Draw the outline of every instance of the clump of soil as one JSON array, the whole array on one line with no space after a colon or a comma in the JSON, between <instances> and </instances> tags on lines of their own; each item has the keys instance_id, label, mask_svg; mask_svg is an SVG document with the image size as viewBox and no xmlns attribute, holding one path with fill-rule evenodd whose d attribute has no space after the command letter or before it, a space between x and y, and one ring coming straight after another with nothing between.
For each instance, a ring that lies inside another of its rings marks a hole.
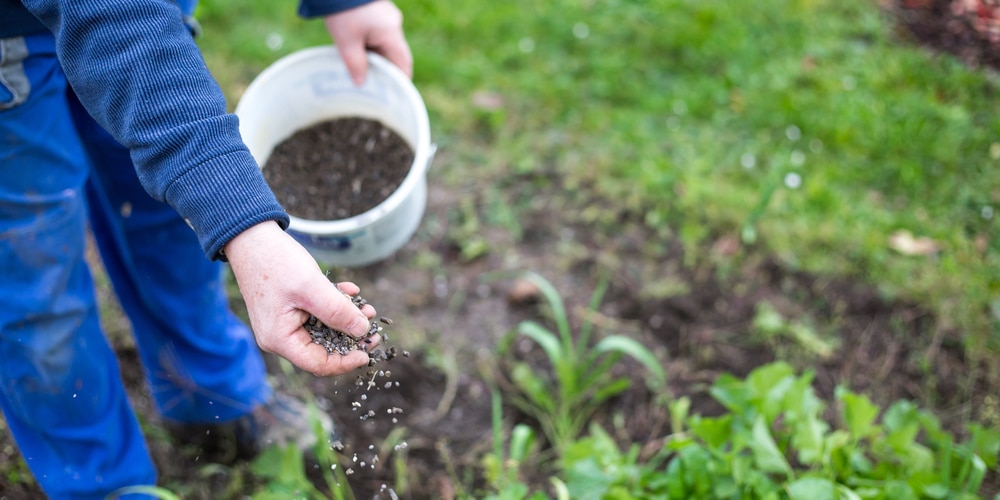
<instances>
[{"instance_id":1,"label":"clump of soil","mask_svg":"<svg viewBox=\"0 0 1000 500\"><path fill-rule=\"evenodd\" d=\"M414 151L397 133L380 122L360 117L349 117L325 121L298 131L275 147L263 169L263 174L279 201L290 215L311 220L338 220L361 214L377 206L397 189L409 171L414 159Z\"/></svg>"},{"instance_id":2,"label":"clump of soil","mask_svg":"<svg viewBox=\"0 0 1000 500\"><path fill-rule=\"evenodd\" d=\"M898 18L901 25L921 43L935 50L951 53L968 65L974 67L987 67L1000 71L1000 4L991 0L894 0L892 11Z\"/></svg>"}]
</instances>

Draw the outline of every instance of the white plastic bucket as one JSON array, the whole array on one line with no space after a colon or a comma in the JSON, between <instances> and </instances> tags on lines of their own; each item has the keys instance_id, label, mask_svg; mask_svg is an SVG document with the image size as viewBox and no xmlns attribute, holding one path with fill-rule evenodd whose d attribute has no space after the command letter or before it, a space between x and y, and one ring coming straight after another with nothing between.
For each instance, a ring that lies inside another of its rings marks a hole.
<instances>
[{"instance_id":1,"label":"white plastic bucket","mask_svg":"<svg viewBox=\"0 0 1000 500\"><path fill-rule=\"evenodd\" d=\"M414 151L414 163L398 189L377 206L364 213L345 219L320 221L291 217L288 232L306 248L319 262L333 266L353 267L366 265L389 257L413 236L424 214L427 196L426 173L436 149L430 142L429 121L424 103L411 81L394 65L376 54L369 53L369 65L366 80L362 86L355 86L335 46L322 46L301 50L279 59L254 79L240 99L235 112L239 116L241 136L258 164L263 167L274 148L297 131L336 118L357 117L377 120L398 134Z\"/></svg>"}]
</instances>

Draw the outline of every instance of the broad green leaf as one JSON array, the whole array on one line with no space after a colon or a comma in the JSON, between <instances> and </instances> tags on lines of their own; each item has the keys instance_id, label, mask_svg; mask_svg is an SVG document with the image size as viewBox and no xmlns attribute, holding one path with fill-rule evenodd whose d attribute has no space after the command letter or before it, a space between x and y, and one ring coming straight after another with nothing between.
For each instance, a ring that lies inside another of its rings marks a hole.
<instances>
[{"instance_id":1,"label":"broad green leaf","mask_svg":"<svg viewBox=\"0 0 1000 500\"><path fill-rule=\"evenodd\" d=\"M786 394L795 384L794 372L791 366L783 362L776 362L754 369L746 379L747 386L750 390L752 401L757 401L757 409L767 417L768 423L772 423L782 409Z\"/></svg>"},{"instance_id":2,"label":"broad green leaf","mask_svg":"<svg viewBox=\"0 0 1000 500\"><path fill-rule=\"evenodd\" d=\"M910 427L919 425L919 421L916 407L911 401L903 400L899 400L890 405L886 410L882 419L882 423L886 430L891 432Z\"/></svg>"},{"instance_id":3,"label":"broad green leaf","mask_svg":"<svg viewBox=\"0 0 1000 500\"><path fill-rule=\"evenodd\" d=\"M256 475L276 479L283 479L304 477L304 465L302 455L293 445L283 447L273 446L264 450L251 464L251 469Z\"/></svg>"},{"instance_id":4,"label":"broad green leaf","mask_svg":"<svg viewBox=\"0 0 1000 500\"><path fill-rule=\"evenodd\" d=\"M720 417L705 417L695 416L689 420L689 426L692 433L703 441L709 446L713 448L720 449L731 439L732 415L725 415Z\"/></svg>"},{"instance_id":5,"label":"broad green leaf","mask_svg":"<svg viewBox=\"0 0 1000 500\"><path fill-rule=\"evenodd\" d=\"M752 390L755 395L764 395L788 377L794 377L795 374L793 369L789 364L780 361L764 365L753 370L746 378L747 386Z\"/></svg>"},{"instance_id":6,"label":"broad green leaf","mask_svg":"<svg viewBox=\"0 0 1000 500\"><path fill-rule=\"evenodd\" d=\"M862 496L860 495L852 489L842 484L837 484L837 492L840 498L844 500L862 500Z\"/></svg>"},{"instance_id":7,"label":"broad green leaf","mask_svg":"<svg viewBox=\"0 0 1000 500\"><path fill-rule=\"evenodd\" d=\"M683 450L681 456L684 466L685 483L691 490L692 496L699 497L706 497L710 490L713 481L708 471L714 469L713 464L713 456L706 450L700 447L690 447Z\"/></svg>"},{"instance_id":8,"label":"broad green leaf","mask_svg":"<svg viewBox=\"0 0 1000 500\"><path fill-rule=\"evenodd\" d=\"M950 490L946 484L940 482L925 486L922 491L925 496L935 499L944 499L948 497Z\"/></svg>"},{"instance_id":9,"label":"broad green leaf","mask_svg":"<svg viewBox=\"0 0 1000 500\"><path fill-rule=\"evenodd\" d=\"M1000 451L1000 431L983 427L977 424L970 424L969 430L972 437L971 442L973 449L978 456L982 458L985 464L989 468L996 468Z\"/></svg>"},{"instance_id":10,"label":"broad green leaf","mask_svg":"<svg viewBox=\"0 0 1000 500\"><path fill-rule=\"evenodd\" d=\"M753 424L752 435L750 446L753 453L755 463L762 471L770 473L779 473L791 476L792 472L791 467L773 439L769 428L763 417L758 417Z\"/></svg>"},{"instance_id":11,"label":"broad green leaf","mask_svg":"<svg viewBox=\"0 0 1000 500\"><path fill-rule=\"evenodd\" d=\"M684 471L683 460L678 456L669 462L665 473L667 479L666 484L666 490L670 499L685 500L690 498L690 492L685 483L683 471Z\"/></svg>"},{"instance_id":12,"label":"broad green leaf","mask_svg":"<svg viewBox=\"0 0 1000 500\"><path fill-rule=\"evenodd\" d=\"M817 477L803 477L792 482L787 485L787 491L791 500L838 500L836 484L828 479Z\"/></svg>"},{"instance_id":13,"label":"broad green leaf","mask_svg":"<svg viewBox=\"0 0 1000 500\"><path fill-rule=\"evenodd\" d=\"M815 465L821 463L824 458L824 445L823 436L829 427L827 423L818 417L811 415L800 420L795 427L794 431L792 444L797 451L799 461L807 465Z\"/></svg>"},{"instance_id":14,"label":"broad green leaf","mask_svg":"<svg viewBox=\"0 0 1000 500\"><path fill-rule=\"evenodd\" d=\"M933 445L939 446L945 444L951 444L953 440L951 435L943 429L938 418L925 410L918 410L918 418L921 423L922 428L926 435L926 440Z\"/></svg>"},{"instance_id":15,"label":"broad green leaf","mask_svg":"<svg viewBox=\"0 0 1000 500\"><path fill-rule=\"evenodd\" d=\"M862 438L867 437L873 433L875 429L873 424L879 413L879 407L873 403L867 396L852 392L840 386L836 392L843 405L842 416L848 431L856 438Z\"/></svg>"},{"instance_id":16,"label":"broad green leaf","mask_svg":"<svg viewBox=\"0 0 1000 500\"><path fill-rule=\"evenodd\" d=\"M884 459L897 460L911 473L919 471L929 471L934 470L936 466L934 452L925 446L915 441L911 441L907 447L892 448L892 453ZM886 441L892 440L892 435L886 436Z\"/></svg>"},{"instance_id":17,"label":"broad green leaf","mask_svg":"<svg viewBox=\"0 0 1000 500\"><path fill-rule=\"evenodd\" d=\"M897 427L892 430L887 432L883 441L890 446L895 453L905 456L912 447L919 446L916 440L920 430L919 425L915 422L901 426Z\"/></svg>"},{"instance_id":18,"label":"broad green leaf","mask_svg":"<svg viewBox=\"0 0 1000 500\"><path fill-rule=\"evenodd\" d=\"M888 481L885 485L882 491L882 498L889 500L916 500L919 498L909 484L901 481Z\"/></svg>"},{"instance_id":19,"label":"broad green leaf","mask_svg":"<svg viewBox=\"0 0 1000 500\"><path fill-rule=\"evenodd\" d=\"M789 376L780 380L761 394L758 404L758 408L765 417L769 423L775 422L778 416L782 414L789 391L793 389L795 385L796 378ZM799 403L797 401L792 404Z\"/></svg>"},{"instance_id":20,"label":"broad green leaf","mask_svg":"<svg viewBox=\"0 0 1000 500\"><path fill-rule=\"evenodd\" d=\"M721 477L714 480L712 490L713 498L718 498L722 499L727 498L738 498L739 490L739 486L731 477Z\"/></svg>"},{"instance_id":21,"label":"broad green leaf","mask_svg":"<svg viewBox=\"0 0 1000 500\"><path fill-rule=\"evenodd\" d=\"M741 454L733 454L730 461L731 474L738 484L745 484L749 482L749 478L755 471L753 462L751 458Z\"/></svg>"},{"instance_id":22,"label":"broad green leaf","mask_svg":"<svg viewBox=\"0 0 1000 500\"><path fill-rule=\"evenodd\" d=\"M594 351L598 353L615 352L619 352L632 357L644 365L647 370L654 376L654 382L653 387L660 388L664 387L666 383L666 375L660 363L650 350L635 340L630 338L618 335L614 335L601 339L594 347Z\"/></svg>"},{"instance_id":23,"label":"broad green leaf","mask_svg":"<svg viewBox=\"0 0 1000 500\"><path fill-rule=\"evenodd\" d=\"M851 450L850 457L850 465L855 473L866 476L871 475L875 466L873 463L868 457L864 448L856 447Z\"/></svg>"},{"instance_id":24,"label":"broad green leaf","mask_svg":"<svg viewBox=\"0 0 1000 500\"><path fill-rule=\"evenodd\" d=\"M744 382L729 374L721 374L713 384L710 390L710 394L720 403L732 412L738 415L747 415L752 409L749 398L750 394Z\"/></svg>"},{"instance_id":25,"label":"broad green leaf","mask_svg":"<svg viewBox=\"0 0 1000 500\"><path fill-rule=\"evenodd\" d=\"M566 471L566 486L570 494L570 498L599 500L612 484L613 480L597 463L594 457L575 462L572 467Z\"/></svg>"},{"instance_id":26,"label":"broad green leaf","mask_svg":"<svg viewBox=\"0 0 1000 500\"><path fill-rule=\"evenodd\" d=\"M786 393L783 405L786 420L795 423L803 419L813 420L819 418L822 413L825 406L823 401L819 399L816 395L812 385L816 373L808 371L797 378L796 378L793 385Z\"/></svg>"}]
</instances>

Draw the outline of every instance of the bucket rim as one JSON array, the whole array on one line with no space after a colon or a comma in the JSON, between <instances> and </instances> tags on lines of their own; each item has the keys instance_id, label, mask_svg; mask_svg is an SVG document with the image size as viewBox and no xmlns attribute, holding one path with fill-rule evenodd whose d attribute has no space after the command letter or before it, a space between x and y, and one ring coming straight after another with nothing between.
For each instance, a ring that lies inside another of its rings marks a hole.
<instances>
[{"instance_id":1,"label":"bucket rim","mask_svg":"<svg viewBox=\"0 0 1000 500\"><path fill-rule=\"evenodd\" d=\"M416 118L417 127L414 147L414 159L407 174L398 188L379 204L363 213L348 218L332 220L316 220L300 218L289 214L290 222L288 230L316 236L344 234L365 228L398 208L420 183L425 181L426 173L437 149L430 141L429 119L425 103L412 81L397 67L382 55L368 51L368 73L375 72L383 74L402 91ZM246 97L288 68L299 65L328 64L332 61L336 64L344 65L338 50L334 45L322 45L299 50L280 58L262 71L248 86L238 104L234 113L238 116Z\"/></svg>"}]
</instances>

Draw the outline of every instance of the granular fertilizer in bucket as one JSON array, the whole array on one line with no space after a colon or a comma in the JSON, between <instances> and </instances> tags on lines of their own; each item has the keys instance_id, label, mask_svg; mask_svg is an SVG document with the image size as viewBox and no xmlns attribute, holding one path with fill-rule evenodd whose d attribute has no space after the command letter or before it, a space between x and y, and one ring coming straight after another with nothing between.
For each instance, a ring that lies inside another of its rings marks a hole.
<instances>
[{"instance_id":1,"label":"granular fertilizer in bucket","mask_svg":"<svg viewBox=\"0 0 1000 500\"><path fill-rule=\"evenodd\" d=\"M263 169L264 175L279 201L290 215L311 220L332 220L343 219L364 213L382 202L398 188L409 171L414 160L414 153L407 143L395 132L378 121L359 117L346 117L324 121L298 131L275 147Z\"/></svg>"}]
</instances>

